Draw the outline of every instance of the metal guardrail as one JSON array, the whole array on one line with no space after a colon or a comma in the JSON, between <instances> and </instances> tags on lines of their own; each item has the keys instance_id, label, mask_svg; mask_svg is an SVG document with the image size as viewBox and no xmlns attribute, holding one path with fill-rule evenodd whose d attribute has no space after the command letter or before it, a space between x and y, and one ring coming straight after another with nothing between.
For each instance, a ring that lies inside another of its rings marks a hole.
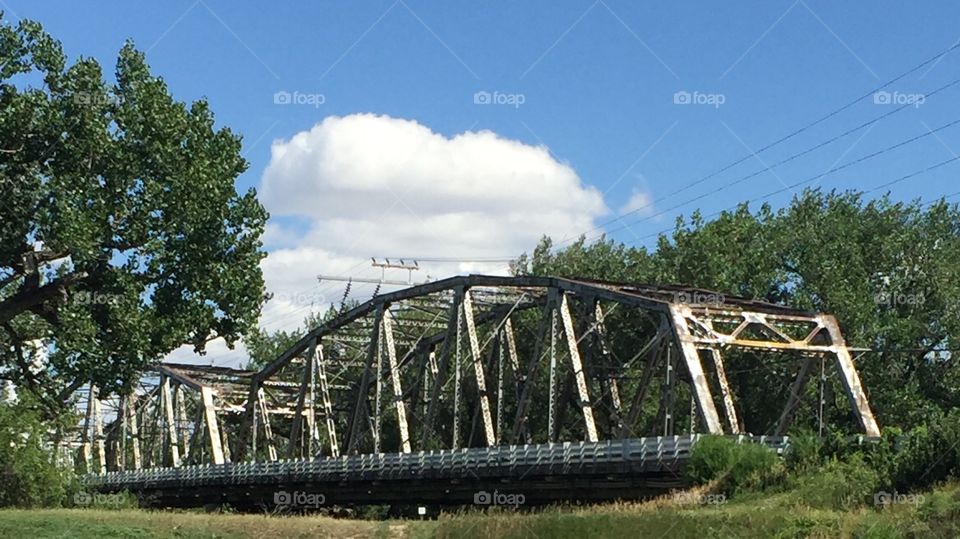
<instances>
[{"instance_id":1,"label":"metal guardrail","mask_svg":"<svg viewBox=\"0 0 960 539\"><path fill-rule=\"evenodd\" d=\"M203 486L232 486L332 482L464 479L512 478L518 480L528 476L607 474L637 474L678 471L683 462L688 459L693 446L706 435L652 437L594 442L574 442L405 453L358 455L333 458L284 460L272 462L249 462L160 468L86 475L80 479L88 487L101 490L181 488ZM760 443L780 453L789 445L786 437L740 435L732 438L741 443Z\"/></svg>"}]
</instances>

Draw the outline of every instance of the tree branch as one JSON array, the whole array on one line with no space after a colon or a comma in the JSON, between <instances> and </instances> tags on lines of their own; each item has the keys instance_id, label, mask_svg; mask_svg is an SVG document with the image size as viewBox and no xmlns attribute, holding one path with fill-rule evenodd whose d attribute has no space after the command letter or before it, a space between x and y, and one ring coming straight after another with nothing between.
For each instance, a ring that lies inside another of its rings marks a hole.
<instances>
[{"instance_id":1,"label":"tree branch","mask_svg":"<svg viewBox=\"0 0 960 539\"><path fill-rule=\"evenodd\" d=\"M85 272L69 273L55 281L34 289L24 290L0 302L0 324L5 324L18 315L28 310L34 311L48 301L64 296L67 288L87 277Z\"/></svg>"}]
</instances>

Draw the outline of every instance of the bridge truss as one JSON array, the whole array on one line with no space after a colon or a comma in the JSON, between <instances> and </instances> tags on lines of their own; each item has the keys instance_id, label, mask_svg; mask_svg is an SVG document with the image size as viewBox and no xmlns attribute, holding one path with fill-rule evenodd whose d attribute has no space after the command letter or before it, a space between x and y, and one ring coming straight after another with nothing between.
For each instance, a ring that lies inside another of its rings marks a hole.
<instances>
[{"instance_id":1,"label":"bridge truss","mask_svg":"<svg viewBox=\"0 0 960 539\"><path fill-rule=\"evenodd\" d=\"M712 434L785 434L816 366L831 365L846 396L855 425L868 437L880 433L836 318L828 314L807 312L704 290L556 278L469 275L445 279L378 296L328 319L259 371L164 363L130 395L100 396L91 387L81 446L82 461L90 473L213 464L330 458L571 442L596 443L635 439L651 434L673 437L679 430ZM745 350L763 359L784 358L795 366L777 420L767 427L759 427L743 414L726 371L724 357Z\"/></svg>"}]
</instances>

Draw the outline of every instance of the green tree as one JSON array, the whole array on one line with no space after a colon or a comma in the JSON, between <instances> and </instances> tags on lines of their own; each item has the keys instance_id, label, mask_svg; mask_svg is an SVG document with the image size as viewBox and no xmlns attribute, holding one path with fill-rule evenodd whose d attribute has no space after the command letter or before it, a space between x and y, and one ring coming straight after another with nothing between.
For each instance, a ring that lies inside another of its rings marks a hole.
<instances>
[{"instance_id":1,"label":"green tree","mask_svg":"<svg viewBox=\"0 0 960 539\"><path fill-rule=\"evenodd\" d=\"M37 395L48 410L56 409L78 387L91 379L109 393L132 381L144 368L184 342L201 351L211 338L224 337L231 344L256 323L265 290L259 264L264 255L260 239L267 216L252 190L238 195L234 180L249 166L241 155L241 138L226 128L215 128L212 112L204 99L188 105L174 100L162 78L152 75L143 55L129 43L119 52L114 83L107 83L96 60L81 57L70 65L60 45L33 21L5 25L0 14L0 375ZM39 365L27 364L35 343L49 353L49 360Z\"/></svg>"},{"instance_id":2,"label":"green tree","mask_svg":"<svg viewBox=\"0 0 960 539\"><path fill-rule=\"evenodd\" d=\"M776 211L765 205L752 213L746 204L706 222L697 211L688 221L680 218L672 234L660 236L654 251L620 245L607 239L588 244L584 240L558 250L545 238L532 254L520 259L513 270L517 273L584 277L653 284L685 284L837 315L849 345L871 349L858 360L858 367L881 425L911 427L960 405L960 370L948 351L960 337L960 284L955 277L960 261L960 209L943 201L924 207L916 203L895 203L886 197L866 202L859 193L809 190L795 197L788 206ZM762 362L753 353L730 354L728 370L745 417L754 419L753 429L763 433L780 412L769 404L782 401L771 397L774 392L783 391L794 368L782 362ZM828 422L851 430L842 395L833 394L838 404ZM798 411L798 420L813 413L810 407Z\"/></svg>"}]
</instances>

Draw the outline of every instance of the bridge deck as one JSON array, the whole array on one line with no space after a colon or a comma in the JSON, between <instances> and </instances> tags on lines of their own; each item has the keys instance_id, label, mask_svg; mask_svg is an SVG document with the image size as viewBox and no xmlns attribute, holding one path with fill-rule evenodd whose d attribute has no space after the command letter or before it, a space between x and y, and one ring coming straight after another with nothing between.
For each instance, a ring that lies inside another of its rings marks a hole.
<instances>
[{"instance_id":1,"label":"bridge deck","mask_svg":"<svg viewBox=\"0 0 960 539\"><path fill-rule=\"evenodd\" d=\"M305 459L164 468L90 475L83 478L89 488L105 492L128 490L138 494L150 505L193 506L223 503L269 507L291 491L321 495L325 505L368 503L472 503L476 494L499 488L523 495L526 504L565 500L591 500L642 497L682 486L681 469L700 435L511 446L440 451L348 456L339 458ZM780 453L789 441L784 437L742 435L733 438L743 443L763 443Z\"/></svg>"}]
</instances>

